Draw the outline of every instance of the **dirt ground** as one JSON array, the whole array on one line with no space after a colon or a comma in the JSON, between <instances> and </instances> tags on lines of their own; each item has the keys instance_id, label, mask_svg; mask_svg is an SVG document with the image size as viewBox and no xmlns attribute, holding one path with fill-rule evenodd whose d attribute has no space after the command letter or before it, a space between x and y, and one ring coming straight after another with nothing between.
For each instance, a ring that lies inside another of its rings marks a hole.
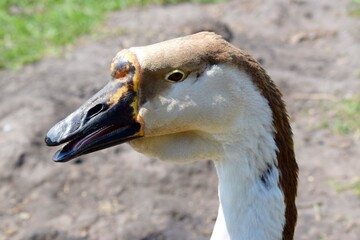
<instances>
[{"instance_id":1,"label":"dirt ground","mask_svg":"<svg viewBox=\"0 0 360 240\"><path fill-rule=\"evenodd\" d=\"M43 140L48 129L56 122L75 109L109 80L109 63L118 50L137 45L144 45L179 36L201 29L217 31L229 35L224 26L228 26L232 34L232 43L250 52L261 62L284 93L293 126L297 158L300 168L299 191L297 200L299 215L295 239L337 240L341 239L360 240L360 198L350 190L337 192L332 183L349 183L360 176L360 141L350 136L339 136L326 129L317 127L324 117L321 113L324 105L332 107L335 98L347 97L360 92L360 80L358 75L360 67L360 20L349 16L347 12L348 1L330 0L276 0L270 1L243 0L203 6L187 4L163 7L157 6L123 11L110 14L100 37L80 40L74 47L66 49L62 57L45 59L15 72L3 71L0 75L0 240L10 239L55 240L66 239L180 240L204 240L209 238L217 213L217 179L211 161L182 165L174 165L148 158L135 152L126 144L89 155L65 164L51 162L52 156L56 149L46 147Z\"/></svg>"}]
</instances>

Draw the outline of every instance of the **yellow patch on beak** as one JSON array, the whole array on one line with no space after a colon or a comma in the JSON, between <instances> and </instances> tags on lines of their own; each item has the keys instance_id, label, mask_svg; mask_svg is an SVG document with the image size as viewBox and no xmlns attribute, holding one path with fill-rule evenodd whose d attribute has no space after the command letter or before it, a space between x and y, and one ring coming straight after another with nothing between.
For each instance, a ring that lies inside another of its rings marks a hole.
<instances>
[{"instance_id":1,"label":"yellow patch on beak","mask_svg":"<svg viewBox=\"0 0 360 240\"><path fill-rule=\"evenodd\" d=\"M124 85L115 92L115 94L113 94L107 102L107 105L111 105L115 104L119 101L121 97L125 95L129 90L129 88L127 84L125 85ZM131 105L134 110L133 104L133 102ZM134 101L136 99L135 97Z\"/></svg>"},{"instance_id":2,"label":"yellow patch on beak","mask_svg":"<svg viewBox=\"0 0 360 240\"><path fill-rule=\"evenodd\" d=\"M118 88L115 93L112 94L107 102L108 105L112 105L120 103L122 101L126 101L128 106L132 109L132 119L141 124L141 130L135 135L143 136L144 132L144 122L138 114L139 95L140 73L140 66L136 57L135 54L128 50L123 50L118 53L114 58L110 66L111 74L115 81L120 81L122 86Z\"/></svg>"}]
</instances>

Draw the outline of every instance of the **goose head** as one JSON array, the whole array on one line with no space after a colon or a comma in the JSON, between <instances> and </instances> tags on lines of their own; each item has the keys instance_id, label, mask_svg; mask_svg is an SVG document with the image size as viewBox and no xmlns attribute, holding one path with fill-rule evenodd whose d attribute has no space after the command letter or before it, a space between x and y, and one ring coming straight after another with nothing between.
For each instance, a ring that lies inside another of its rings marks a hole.
<instances>
[{"instance_id":1,"label":"goose head","mask_svg":"<svg viewBox=\"0 0 360 240\"><path fill-rule=\"evenodd\" d=\"M232 81L235 75L242 74L232 62L231 50L232 46L220 37L212 33L202 33L176 39L144 47L136 47L120 51L113 60L110 67L112 79L105 87L91 98L77 110L52 128L47 135L46 143L51 146L69 142L54 157L54 161L67 161L76 157L121 143L127 142L139 152L168 161L187 161L203 159L210 159L219 160L221 147L213 136L228 133L238 116L247 115L246 111L250 111L251 103L246 95L251 94L251 89L246 89L246 84L240 85ZM252 109L253 114L256 109Z\"/></svg>"},{"instance_id":2,"label":"goose head","mask_svg":"<svg viewBox=\"0 0 360 240\"><path fill-rule=\"evenodd\" d=\"M213 235L213 239L237 239L240 234L246 239L292 239L296 220L295 198L297 189L297 166L294 155L292 136L287 113L280 92L262 67L247 53L235 47L214 33L204 32L143 47L135 47L120 51L114 58L110 66L111 74L110 82L78 109L49 130L44 142L51 146L66 144L54 156L55 161L64 162L89 153L127 142L136 150L146 155L166 161L181 162L214 159L219 177L219 192L220 204L218 220ZM266 224L262 231L253 231ZM248 199L257 199L253 202L247 202ZM246 209L256 214L248 214ZM234 224L238 219L239 225Z\"/></svg>"}]
</instances>

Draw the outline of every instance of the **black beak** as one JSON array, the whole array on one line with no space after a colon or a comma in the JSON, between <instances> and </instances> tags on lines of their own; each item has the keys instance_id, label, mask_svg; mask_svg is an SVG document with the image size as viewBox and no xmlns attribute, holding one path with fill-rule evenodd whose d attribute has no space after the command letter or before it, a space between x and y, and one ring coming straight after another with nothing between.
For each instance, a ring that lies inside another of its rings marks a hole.
<instances>
[{"instance_id":1,"label":"black beak","mask_svg":"<svg viewBox=\"0 0 360 240\"><path fill-rule=\"evenodd\" d=\"M101 90L91 98L87 102L74 112L51 128L47 134L45 141L48 146L56 146L64 143L68 143L62 149L56 152L53 159L58 162L65 162L81 155L86 154L110 147L143 136L144 125L141 119L138 115L138 99L136 67L129 62L121 62L122 65L127 64L132 66L127 66L127 75L119 79L115 79L110 82Z\"/></svg>"}]
</instances>

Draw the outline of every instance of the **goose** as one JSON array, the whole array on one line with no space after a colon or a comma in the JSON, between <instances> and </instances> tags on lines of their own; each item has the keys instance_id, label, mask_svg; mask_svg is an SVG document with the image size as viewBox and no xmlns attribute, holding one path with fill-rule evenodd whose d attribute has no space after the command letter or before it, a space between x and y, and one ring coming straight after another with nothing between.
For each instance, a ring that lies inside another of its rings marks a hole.
<instances>
[{"instance_id":1,"label":"goose","mask_svg":"<svg viewBox=\"0 0 360 240\"><path fill-rule=\"evenodd\" d=\"M248 53L235 47L218 35L210 32L202 32L150 45L125 49L117 53L110 65L111 79L108 84L75 111L52 127L44 139L48 146L65 145L53 155L56 162L65 162L80 156L126 142L139 152L164 161L180 163L201 160L213 160L218 178L219 210L210 240L289 240L293 239L297 216L296 203L298 166L295 159L291 128L282 95L266 72Z\"/></svg>"}]
</instances>

